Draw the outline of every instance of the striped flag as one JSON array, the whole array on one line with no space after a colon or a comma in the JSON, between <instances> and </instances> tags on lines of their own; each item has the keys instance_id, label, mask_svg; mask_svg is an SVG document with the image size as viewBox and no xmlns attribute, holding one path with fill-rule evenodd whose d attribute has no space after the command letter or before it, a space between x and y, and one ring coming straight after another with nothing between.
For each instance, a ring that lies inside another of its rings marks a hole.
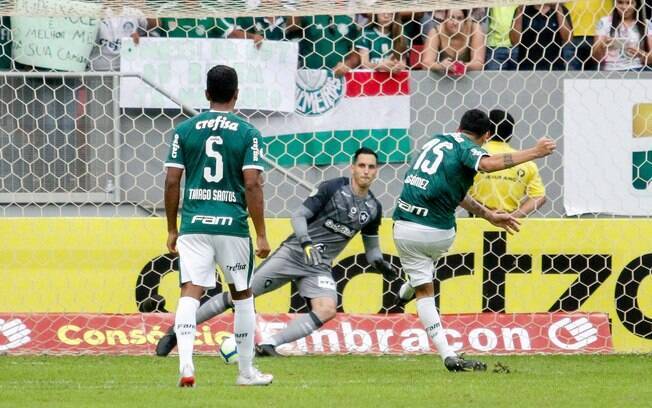
<instances>
[{"instance_id":1,"label":"striped flag","mask_svg":"<svg viewBox=\"0 0 652 408\"><path fill-rule=\"evenodd\" d=\"M405 162L409 160L410 140L408 133L410 122L410 103L409 72L391 73L367 71L352 71L344 77L335 77L330 70L299 70L297 74L297 90L295 111L287 114L276 114L267 118L252 120L265 138L267 156L283 166L306 165L327 165L350 162L353 152L363 145L378 152L380 162Z\"/></svg>"}]
</instances>

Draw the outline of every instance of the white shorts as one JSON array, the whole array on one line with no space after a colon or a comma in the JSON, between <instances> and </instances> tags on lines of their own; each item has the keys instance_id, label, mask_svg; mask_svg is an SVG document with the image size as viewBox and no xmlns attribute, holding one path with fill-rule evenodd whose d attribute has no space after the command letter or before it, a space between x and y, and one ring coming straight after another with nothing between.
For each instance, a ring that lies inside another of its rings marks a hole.
<instances>
[{"instance_id":1,"label":"white shorts","mask_svg":"<svg viewBox=\"0 0 652 408\"><path fill-rule=\"evenodd\" d=\"M395 222L393 230L394 242L401 260L403 270L407 273L412 287L416 287L424 284L433 282L434 274L434 267L436 262L443 254L449 250L455 238L455 229L443 230L425 226L415 223L400 220Z\"/></svg>"},{"instance_id":2,"label":"white shorts","mask_svg":"<svg viewBox=\"0 0 652 408\"><path fill-rule=\"evenodd\" d=\"M252 245L250 237L243 237L223 235L197 234L190 234L179 236L177 244L180 260L180 284L191 282L195 285L213 289L216 285L216 263L224 273L227 283L235 285L237 291L249 289L254 266Z\"/></svg>"}]
</instances>

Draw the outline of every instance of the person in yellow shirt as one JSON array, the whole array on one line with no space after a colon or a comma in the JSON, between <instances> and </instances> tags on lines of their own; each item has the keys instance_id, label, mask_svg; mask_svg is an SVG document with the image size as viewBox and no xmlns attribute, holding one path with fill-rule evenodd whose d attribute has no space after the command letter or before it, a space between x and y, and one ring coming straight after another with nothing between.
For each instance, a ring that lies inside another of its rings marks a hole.
<instances>
[{"instance_id":1,"label":"person in yellow shirt","mask_svg":"<svg viewBox=\"0 0 652 408\"><path fill-rule=\"evenodd\" d=\"M610 14L613 7L613 0L577 0L564 3L570 14L573 27L572 37L569 43L564 46L563 53L564 58L568 63L568 70L597 70L598 66L597 61L592 58L591 50L596 36L597 25L601 18Z\"/></svg>"},{"instance_id":2,"label":"person in yellow shirt","mask_svg":"<svg viewBox=\"0 0 652 408\"><path fill-rule=\"evenodd\" d=\"M542 206L545 202L545 188L540 177L537 165L531 161L508 169L492 173L479 173L475 176L474 183L469 191L469 195L488 208L495 210L502 210L520 218L526 216ZM515 122L512 115L502 110L495 109L490 112L489 116L493 126L494 130L488 141L483 147L489 154L507 153L517 151L509 145L512 135Z\"/></svg>"}]
</instances>

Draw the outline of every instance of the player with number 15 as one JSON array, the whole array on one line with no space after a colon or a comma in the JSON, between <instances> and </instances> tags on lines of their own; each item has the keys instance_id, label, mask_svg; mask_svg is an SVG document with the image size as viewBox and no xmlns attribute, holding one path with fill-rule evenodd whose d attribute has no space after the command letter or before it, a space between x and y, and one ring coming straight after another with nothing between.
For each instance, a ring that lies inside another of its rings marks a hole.
<instances>
[{"instance_id":1,"label":"player with number 15","mask_svg":"<svg viewBox=\"0 0 652 408\"><path fill-rule=\"evenodd\" d=\"M467 194L477 172L493 172L509 168L551 154L556 148L555 141L541 137L534 148L490 156L482 147L490 135L491 123L486 113L473 108L463 115L457 132L437 135L427 142L411 164L404 179L403 188L393 216L395 222L393 232L394 240L403 268L410 280L401 289L399 296L404 296L405 288L413 288L416 293L417 314L442 358L447 369L453 371L486 370L486 365L479 361L465 359L457 355L448 344L434 300L434 264L451 247L456 234L455 211L458 205L475 215L486 219L494 225L505 229L509 232L518 231L519 223L511 214L492 211L477 203Z\"/></svg>"}]
</instances>

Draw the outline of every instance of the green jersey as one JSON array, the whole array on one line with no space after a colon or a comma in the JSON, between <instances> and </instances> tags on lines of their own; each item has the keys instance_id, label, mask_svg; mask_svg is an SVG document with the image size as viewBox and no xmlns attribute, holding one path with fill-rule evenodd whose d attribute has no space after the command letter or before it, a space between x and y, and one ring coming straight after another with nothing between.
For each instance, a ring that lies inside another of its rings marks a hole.
<instances>
[{"instance_id":1,"label":"green jersey","mask_svg":"<svg viewBox=\"0 0 652 408\"><path fill-rule=\"evenodd\" d=\"M180 235L187 234L215 234L241 236L249 236L243 175L243 169L263 169L261 153L263 147L260 133L254 126L230 112L208 111L183 122L176 128L165 166L185 169L185 179L184 198L181 219Z\"/></svg>"},{"instance_id":2,"label":"green jersey","mask_svg":"<svg viewBox=\"0 0 652 408\"><path fill-rule=\"evenodd\" d=\"M356 42L356 48L367 50L369 53L370 62L377 63L384 59L387 59L391 57L393 53L393 44L391 37L383 33L376 27L365 28L360 38Z\"/></svg>"},{"instance_id":3,"label":"green jersey","mask_svg":"<svg viewBox=\"0 0 652 408\"><path fill-rule=\"evenodd\" d=\"M450 133L436 136L425 145L419 155L411 164L404 179L403 189L393 216L393 220L404 220L439 229L449 229L455 227L455 211L457 207L464 198L472 184L477 171L480 159L489 154L469 139L466 135L459 133Z\"/></svg>"},{"instance_id":4,"label":"green jersey","mask_svg":"<svg viewBox=\"0 0 652 408\"><path fill-rule=\"evenodd\" d=\"M249 33L261 35L266 40L282 40L286 39L285 33L286 22L284 17L275 17L271 23L267 18L259 17L238 17L235 22L235 27Z\"/></svg>"},{"instance_id":5,"label":"green jersey","mask_svg":"<svg viewBox=\"0 0 652 408\"><path fill-rule=\"evenodd\" d=\"M233 20L228 18L224 19L220 18L205 18L201 19L193 18L160 18L161 27L166 36L177 38L226 38L233 29Z\"/></svg>"},{"instance_id":6,"label":"green jersey","mask_svg":"<svg viewBox=\"0 0 652 408\"><path fill-rule=\"evenodd\" d=\"M351 17L344 15L331 16L323 15L303 17L301 24L304 29L304 37L300 43L300 54L303 58L305 68L312 69L321 69L334 68L338 63L343 62L353 49L354 43L358 36L358 32L356 26Z\"/></svg>"}]
</instances>

